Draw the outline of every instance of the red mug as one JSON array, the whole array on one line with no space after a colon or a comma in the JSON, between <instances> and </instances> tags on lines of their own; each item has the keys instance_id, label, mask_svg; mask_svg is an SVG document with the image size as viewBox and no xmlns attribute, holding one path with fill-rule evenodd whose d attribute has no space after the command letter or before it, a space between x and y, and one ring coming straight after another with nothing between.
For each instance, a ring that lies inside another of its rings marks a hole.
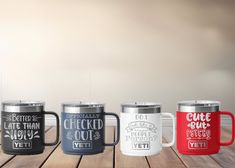
<instances>
[{"instance_id":1,"label":"red mug","mask_svg":"<svg viewBox=\"0 0 235 168\"><path fill-rule=\"evenodd\" d=\"M178 108L176 113L177 135L177 148L179 153L189 155L206 155L218 153L220 149L220 146L226 146L231 145L234 141L235 134L234 119L234 115L230 112L220 111L219 107L221 103L217 101L195 100L185 101L178 102ZM229 142L221 142L220 137L220 115L228 115L232 120L232 136Z\"/></svg>"}]
</instances>

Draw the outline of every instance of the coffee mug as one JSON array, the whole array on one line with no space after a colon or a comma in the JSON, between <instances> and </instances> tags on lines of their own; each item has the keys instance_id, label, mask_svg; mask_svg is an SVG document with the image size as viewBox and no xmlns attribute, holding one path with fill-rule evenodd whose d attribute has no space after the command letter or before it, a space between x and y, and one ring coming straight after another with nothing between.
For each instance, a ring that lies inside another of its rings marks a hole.
<instances>
[{"instance_id":1,"label":"coffee mug","mask_svg":"<svg viewBox=\"0 0 235 168\"><path fill-rule=\"evenodd\" d=\"M48 112L44 111L44 103L35 101L7 101L2 103L1 124L2 144L1 146L4 153L15 155L20 154L18 155L37 154L42 153L44 149L44 146L51 146L57 144L59 139L59 118L57 114L53 112ZM55 115L56 120L56 124L57 132L55 141L51 143L44 143L45 134L44 130L45 126L45 114Z\"/></svg>"},{"instance_id":2,"label":"coffee mug","mask_svg":"<svg viewBox=\"0 0 235 168\"><path fill-rule=\"evenodd\" d=\"M200 100L193 100L189 101L184 101L178 102L178 108L176 113L177 123L177 148L179 153L189 155L206 155L218 153L220 149L220 146L226 146L231 145L234 141L234 115L230 112L220 111L220 102L216 101ZM229 142L221 142L220 137L220 115L227 115L231 117L232 121L232 136Z\"/></svg>"},{"instance_id":3,"label":"coffee mug","mask_svg":"<svg viewBox=\"0 0 235 168\"><path fill-rule=\"evenodd\" d=\"M121 123L121 142L120 140L121 148L121 152L126 155L135 156L148 156L152 155L159 154L163 147L169 147L173 145L175 140L175 121L174 116L170 113L161 113L161 105L158 103L150 103L152 102L140 103L137 102L133 103L121 104L122 110L120 117ZM172 118L173 130L173 138L171 142L167 143L162 143L162 117L164 116Z\"/></svg>"},{"instance_id":4,"label":"coffee mug","mask_svg":"<svg viewBox=\"0 0 235 168\"><path fill-rule=\"evenodd\" d=\"M104 151L104 146L112 146L116 145L119 141L119 130L120 124L118 115L114 113L110 113L104 112L104 104L102 104L91 102L75 102L71 103L66 103L62 104L62 111L61 115L62 119L61 123L62 137L62 148L65 154L83 155L87 155L101 153ZM113 143L105 143L105 116L110 115L115 117L117 121L117 140Z\"/></svg>"}]
</instances>

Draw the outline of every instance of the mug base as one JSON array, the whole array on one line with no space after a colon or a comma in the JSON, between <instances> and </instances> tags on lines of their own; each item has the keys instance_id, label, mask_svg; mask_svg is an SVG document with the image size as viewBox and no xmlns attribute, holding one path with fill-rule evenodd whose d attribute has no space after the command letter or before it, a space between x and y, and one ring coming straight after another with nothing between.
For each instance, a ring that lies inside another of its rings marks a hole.
<instances>
[{"instance_id":1,"label":"mug base","mask_svg":"<svg viewBox=\"0 0 235 168\"><path fill-rule=\"evenodd\" d=\"M3 153L10 155L35 155L43 153L43 151L31 152L18 152L4 151L3 149Z\"/></svg>"},{"instance_id":2,"label":"mug base","mask_svg":"<svg viewBox=\"0 0 235 168\"><path fill-rule=\"evenodd\" d=\"M86 152L74 152L62 151L66 154L71 155L94 155L98 154L103 153L103 151L93 152L88 152L90 153Z\"/></svg>"},{"instance_id":3,"label":"mug base","mask_svg":"<svg viewBox=\"0 0 235 168\"><path fill-rule=\"evenodd\" d=\"M160 152L158 152L146 154L132 153L125 152L121 151L122 153L123 154L129 156L141 156L139 157L147 156L151 156L160 154Z\"/></svg>"},{"instance_id":4,"label":"mug base","mask_svg":"<svg viewBox=\"0 0 235 168\"><path fill-rule=\"evenodd\" d=\"M185 155L210 155L218 153L220 151L215 151L203 153L202 151L202 153L188 152L182 151L178 151L180 154Z\"/></svg>"}]
</instances>

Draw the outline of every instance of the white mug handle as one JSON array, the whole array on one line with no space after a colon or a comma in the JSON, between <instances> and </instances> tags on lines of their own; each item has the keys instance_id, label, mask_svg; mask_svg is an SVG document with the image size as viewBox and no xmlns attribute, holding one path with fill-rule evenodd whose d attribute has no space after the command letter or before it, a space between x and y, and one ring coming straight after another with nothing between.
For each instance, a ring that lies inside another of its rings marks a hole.
<instances>
[{"instance_id":1,"label":"white mug handle","mask_svg":"<svg viewBox=\"0 0 235 168\"><path fill-rule=\"evenodd\" d=\"M173 114L169 113L161 113L162 116L167 116L171 118L172 119L173 129L173 134L172 141L168 143L162 143L162 146L165 147L169 147L174 145L175 141L175 118Z\"/></svg>"}]
</instances>

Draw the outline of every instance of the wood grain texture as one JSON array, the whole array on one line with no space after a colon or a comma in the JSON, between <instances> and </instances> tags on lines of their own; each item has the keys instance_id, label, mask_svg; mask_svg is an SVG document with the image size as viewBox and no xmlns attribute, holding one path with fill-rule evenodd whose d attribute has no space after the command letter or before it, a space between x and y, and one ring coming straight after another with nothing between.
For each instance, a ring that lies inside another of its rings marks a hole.
<instances>
[{"instance_id":1,"label":"wood grain texture","mask_svg":"<svg viewBox=\"0 0 235 168\"><path fill-rule=\"evenodd\" d=\"M209 156L207 155L203 155L199 156L195 155L185 155L179 154L176 148L176 143L172 148L178 156L187 167L197 168L200 167L213 168L217 168L221 167L216 161ZM164 127L163 130L163 134L164 138L168 141L171 140L172 136L172 128L170 127Z\"/></svg>"},{"instance_id":2,"label":"wood grain texture","mask_svg":"<svg viewBox=\"0 0 235 168\"><path fill-rule=\"evenodd\" d=\"M2 152L4 151L0 150L0 167L10 160L16 156L14 155L9 155Z\"/></svg>"},{"instance_id":3,"label":"wood grain texture","mask_svg":"<svg viewBox=\"0 0 235 168\"><path fill-rule=\"evenodd\" d=\"M80 163L78 167L85 168L93 168L91 167L100 168L112 168L113 166L113 165L114 147L108 146L110 147L106 147L104 153L102 153L95 155L84 155L82 158ZM114 142L114 128L112 127L107 127L106 129L105 136L106 134L105 140L106 138L105 142L110 143Z\"/></svg>"},{"instance_id":4,"label":"wood grain texture","mask_svg":"<svg viewBox=\"0 0 235 168\"><path fill-rule=\"evenodd\" d=\"M42 154L34 155L18 155L11 159L8 163L3 166L5 168L20 168L18 167L27 168L36 168L40 167L53 151L56 146L46 146L44 151ZM57 128L53 127L46 133L46 142L50 142L54 141L56 134L56 129Z\"/></svg>"},{"instance_id":5,"label":"wood grain texture","mask_svg":"<svg viewBox=\"0 0 235 168\"><path fill-rule=\"evenodd\" d=\"M225 141L229 141L231 137L231 127L226 127L228 126L224 127L223 126L221 133L221 138L222 142ZM235 151L235 141L232 145L228 146L230 150L231 149L234 153Z\"/></svg>"},{"instance_id":6,"label":"wood grain texture","mask_svg":"<svg viewBox=\"0 0 235 168\"><path fill-rule=\"evenodd\" d=\"M162 150L160 154L152 156L147 157L149 164L151 168L166 168L171 167L184 168L186 167L179 157L176 154L172 148L168 147L164 148L162 148ZM165 143L167 142L165 138L163 138L163 142Z\"/></svg>"},{"instance_id":7,"label":"wood grain texture","mask_svg":"<svg viewBox=\"0 0 235 168\"><path fill-rule=\"evenodd\" d=\"M211 157L223 167L227 168L231 168L231 165L235 165L235 144L233 143L232 145L228 146L221 146L221 148L218 154L211 155ZM221 139L222 141L226 141L230 140L231 134L231 129L227 129L223 128L221 131Z\"/></svg>"},{"instance_id":8,"label":"wood grain texture","mask_svg":"<svg viewBox=\"0 0 235 168\"><path fill-rule=\"evenodd\" d=\"M76 168L78 164L81 157L82 156L76 155L68 155L63 153L61 146L61 144L60 144L43 165L42 168Z\"/></svg>"},{"instance_id":9,"label":"wood grain texture","mask_svg":"<svg viewBox=\"0 0 235 168\"><path fill-rule=\"evenodd\" d=\"M149 168L149 166L146 158L144 157L127 156L122 154L120 150L120 145L117 145L115 148L115 168Z\"/></svg>"},{"instance_id":10,"label":"wood grain texture","mask_svg":"<svg viewBox=\"0 0 235 168\"><path fill-rule=\"evenodd\" d=\"M1 151L0 149L0 167L15 157L15 155L10 155L3 153L2 149ZM47 132L53 127L46 127L45 130L47 136Z\"/></svg>"}]
</instances>

